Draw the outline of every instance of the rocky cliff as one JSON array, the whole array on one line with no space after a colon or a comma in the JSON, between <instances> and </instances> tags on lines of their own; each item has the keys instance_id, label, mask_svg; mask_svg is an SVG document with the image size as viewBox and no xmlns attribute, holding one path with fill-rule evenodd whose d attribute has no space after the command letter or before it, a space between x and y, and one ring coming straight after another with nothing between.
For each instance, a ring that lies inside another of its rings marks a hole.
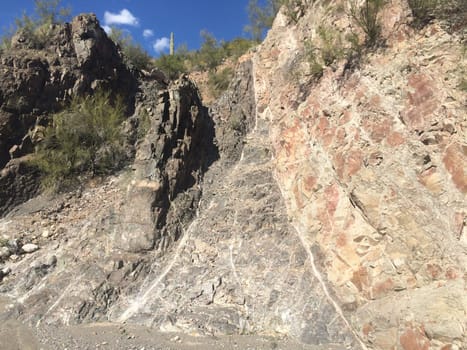
<instances>
[{"instance_id":1,"label":"rocky cliff","mask_svg":"<svg viewBox=\"0 0 467 350\"><path fill-rule=\"evenodd\" d=\"M411 28L411 12L405 0L389 2L381 11L382 46L329 60L319 75L313 68L310 46L323 53L326 47L321 28L332 28L334 39L362 35L341 1L309 1L292 16L283 8L263 44L242 58L230 88L209 110L202 106L195 84L183 77L167 85L148 76L139 80L134 115L128 121L133 133L143 113L149 113L150 131L134 145L135 156L130 166L103 181L51 199L40 196L16 208L0 221L2 272L1 293L12 300L3 318L16 318L55 339L54 329L73 324L109 321L118 324L142 325L163 331L205 335L247 334L284 335L297 339L305 349L461 349L466 347L467 312L466 147L466 91L460 86L467 65L460 31L449 31L437 20L420 30ZM353 45L342 39L343 48Z\"/></svg>"},{"instance_id":2,"label":"rocky cliff","mask_svg":"<svg viewBox=\"0 0 467 350\"><path fill-rule=\"evenodd\" d=\"M464 348L466 340L466 222L466 91L459 88L466 64L460 36L448 34L438 22L418 32L410 28L410 11L405 1L393 1L384 8L381 14L385 47L368 54L355 70L343 61L325 68L321 80L310 85L292 78L290 72L307 39L316 36L317 27L333 24L344 35L354 25L343 12L338 10L340 3L315 2L295 26L284 16L279 16L272 31L253 60L255 68L255 86L258 121L268 123L274 158L274 176L284 198L292 226L308 254L308 261L328 293L327 297L347 327L369 348L390 349Z\"/></svg>"},{"instance_id":3,"label":"rocky cliff","mask_svg":"<svg viewBox=\"0 0 467 350\"><path fill-rule=\"evenodd\" d=\"M124 64L118 49L103 31L94 15L82 15L75 18L72 22L61 25L51 25L47 30L47 39L40 43L28 32L20 31L13 36L10 49L1 53L0 64L1 79L0 86L0 166L2 170L0 176L0 215L4 214L15 206L30 198L38 192L38 174L27 162L27 155L31 153L39 141L52 113L61 109L72 96L89 94L98 89L109 89L124 98L128 107L128 114L132 113L137 85L136 78Z\"/></svg>"}]
</instances>

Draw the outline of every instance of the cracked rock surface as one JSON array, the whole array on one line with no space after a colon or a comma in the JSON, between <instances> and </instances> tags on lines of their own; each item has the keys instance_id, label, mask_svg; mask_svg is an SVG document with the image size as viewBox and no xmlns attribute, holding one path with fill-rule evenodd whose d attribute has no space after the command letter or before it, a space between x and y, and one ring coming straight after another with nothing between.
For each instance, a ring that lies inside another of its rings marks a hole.
<instances>
[{"instance_id":1,"label":"cracked rock surface","mask_svg":"<svg viewBox=\"0 0 467 350\"><path fill-rule=\"evenodd\" d=\"M354 29L345 11L335 10L346 1L307 1L307 10L300 13L296 24L280 12L264 43L243 57L228 91L207 111L193 82L184 77L170 84L147 77L139 82L134 115L127 121L135 160L122 171L70 193L52 197L41 195L17 207L0 220L0 316L5 326L0 329L0 342L9 337L20 347L60 349L64 343L70 349L102 348L155 349L349 349L458 350L467 347L467 316L466 144L466 92L459 88L459 73L466 68L459 33L449 33L436 21L418 32L411 28L406 0L389 1L381 14L385 46L368 53L356 67L344 59L326 66L319 80L308 73L305 44L320 25L334 25L343 37ZM149 114L150 126L144 138L136 136L143 112Z\"/></svg>"}]
</instances>

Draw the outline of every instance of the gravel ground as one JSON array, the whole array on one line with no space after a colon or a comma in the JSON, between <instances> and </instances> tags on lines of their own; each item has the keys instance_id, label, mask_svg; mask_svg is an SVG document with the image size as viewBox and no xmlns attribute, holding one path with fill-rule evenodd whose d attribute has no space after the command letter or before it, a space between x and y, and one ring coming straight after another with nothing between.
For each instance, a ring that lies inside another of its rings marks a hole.
<instances>
[{"instance_id":1,"label":"gravel ground","mask_svg":"<svg viewBox=\"0 0 467 350\"><path fill-rule=\"evenodd\" d=\"M111 324L91 324L58 328L49 327L32 330L14 321L8 321L0 328L0 350L92 350L96 349L109 350L115 349L136 350L202 350L227 349L254 350L285 349L289 350L310 349L316 350L343 349L342 347L327 347L306 346L286 338L277 338L258 336L244 336L196 337L183 334L163 333L142 326Z\"/></svg>"},{"instance_id":2,"label":"gravel ground","mask_svg":"<svg viewBox=\"0 0 467 350\"><path fill-rule=\"evenodd\" d=\"M280 338L254 335L215 336L207 337L194 336L178 333L164 333L151 328L135 325L104 323L97 323L63 327L42 326L36 329L28 327L15 320L3 320L1 316L4 311L8 301L0 298L0 350L121 350L204 350L227 349L250 350L271 350L275 349L294 350L345 350L343 346L307 346L285 337Z\"/></svg>"}]
</instances>

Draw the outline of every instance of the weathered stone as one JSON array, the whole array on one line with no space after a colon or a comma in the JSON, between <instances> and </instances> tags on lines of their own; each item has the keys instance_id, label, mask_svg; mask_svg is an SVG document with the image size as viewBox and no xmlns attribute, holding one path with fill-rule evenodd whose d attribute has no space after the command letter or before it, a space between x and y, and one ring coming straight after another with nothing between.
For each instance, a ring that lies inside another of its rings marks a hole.
<instances>
[{"instance_id":1,"label":"weathered stone","mask_svg":"<svg viewBox=\"0 0 467 350\"><path fill-rule=\"evenodd\" d=\"M35 244L29 243L26 244L21 247L21 249L25 254L32 253L38 250L39 248L40 247Z\"/></svg>"},{"instance_id":2,"label":"weathered stone","mask_svg":"<svg viewBox=\"0 0 467 350\"><path fill-rule=\"evenodd\" d=\"M11 160L6 167L0 170L0 216L11 210L15 206L19 203L24 202L36 194L39 188L39 174L37 168L30 164L27 159L20 158Z\"/></svg>"},{"instance_id":3,"label":"weathered stone","mask_svg":"<svg viewBox=\"0 0 467 350\"><path fill-rule=\"evenodd\" d=\"M214 131L212 121L207 113L207 109L203 106L195 85L185 77L181 78L167 87L153 81L147 81L142 84L143 93L140 110L149 109L159 112L150 118L151 127L136 148L133 179L127 189L127 198L116 221L113 232L115 246L127 251L136 252L146 251L155 248L164 253L181 235L181 225L188 223L196 211L200 196L199 183L205 170L213 160L218 158L217 149L213 143ZM163 99L159 103L157 97L164 90Z\"/></svg>"},{"instance_id":4,"label":"weathered stone","mask_svg":"<svg viewBox=\"0 0 467 350\"><path fill-rule=\"evenodd\" d=\"M51 267L55 267L57 263L57 257L54 255L52 255L46 260L45 265Z\"/></svg>"},{"instance_id":5,"label":"weathered stone","mask_svg":"<svg viewBox=\"0 0 467 350\"><path fill-rule=\"evenodd\" d=\"M11 254L9 247L3 246L1 247L0 248L0 261L3 260L7 259Z\"/></svg>"}]
</instances>

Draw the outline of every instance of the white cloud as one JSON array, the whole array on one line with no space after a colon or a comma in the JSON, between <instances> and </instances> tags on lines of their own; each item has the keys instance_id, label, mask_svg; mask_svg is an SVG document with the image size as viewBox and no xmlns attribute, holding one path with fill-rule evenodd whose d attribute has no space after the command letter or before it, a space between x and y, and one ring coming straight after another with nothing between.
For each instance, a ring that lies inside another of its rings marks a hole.
<instances>
[{"instance_id":1,"label":"white cloud","mask_svg":"<svg viewBox=\"0 0 467 350\"><path fill-rule=\"evenodd\" d=\"M139 22L138 18L134 17L132 13L128 10L127 9L123 9L118 13L112 13L108 11L105 11L104 16L104 22L106 26L115 25L121 25L138 26Z\"/></svg>"},{"instance_id":2,"label":"white cloud","mask_svg":"<svg viewBox=\"0 0 467 350\"><path fill-rule=\"evenodd\" d=\"M143 37L146 38L150 38L150 37L154 36L154 34L153 30L149 29L145 29L143 32Z\"/></svg>"},{"instance_id":3,"label":"white cloud","mask_svg":"<svg viewBox=\"0 0 467 350\"><path fill-rule=\"evenodd\" d=\"M110 26L106 25L102 26L102 27L107 34L110 34L112 32L112 28Z\"/></svg>"},{"instance_id":4,"label":"white cloud","mask_svg":"<svg viewBox=\"0 0 467 350\"><path fill-rule=\"evenodd\" d=\"M155 43L153 45L154 50L158 53L160 53L168 49L170 44L169 38L165 37L163 37L158 39L157 39Z\"/></svg>"}]
</instances>

